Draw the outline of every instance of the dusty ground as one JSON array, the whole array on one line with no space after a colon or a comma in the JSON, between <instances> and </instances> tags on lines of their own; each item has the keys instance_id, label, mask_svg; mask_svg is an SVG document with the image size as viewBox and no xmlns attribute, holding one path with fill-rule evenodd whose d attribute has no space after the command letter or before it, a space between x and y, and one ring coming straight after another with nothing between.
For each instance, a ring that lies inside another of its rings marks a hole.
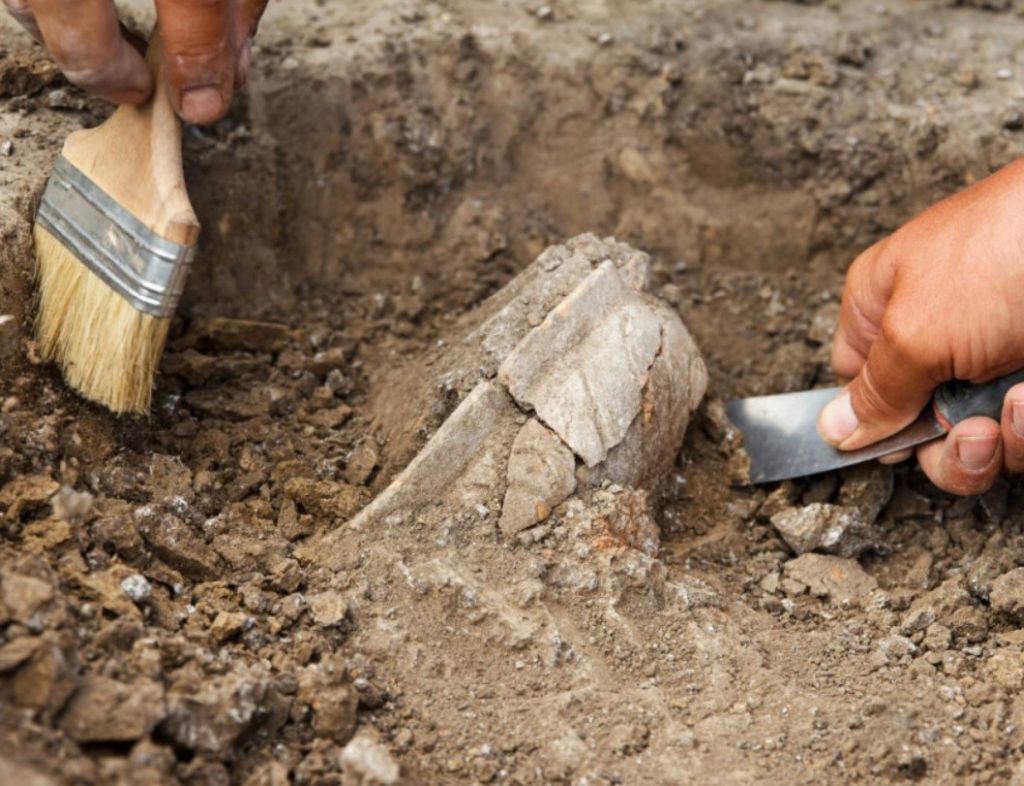
<instances>
[{"instance_id":1,"label":"dusty ground","mask_svg":"<svg viewBox=\"0 0 1024 786\"><path fill-rule=\"evenodd\" d=\"M7 784L325 784L366 782L374 759L379 782L486 783L1013 782L1024 743L1024 578L1024 524L1016 485L967 501L935 494L912 468L885 470L756 490L730 484L731 440L715 401L827 381L827 343L844 268L855 253L924 206L1024 152L1024 27L1010 0L827 3L563 0L544 13L520 0L353 3L294 0L274 4L262 31L256 79L225 122L187 136L188 179L206 232L147 420L117 420L67 393L54 369L36 364L30 337L32 203L64 135L106 111L68 87L10 24L0 25L0 316L0 417L0 782ZM654 291L674 305L701 347L711 375L709 397L654 505L662 542L657 558L576 538L571 505L538 531L513 540L499 535L494 507L461 511L442 525L395 518L361 530L343 526L404 465L457 402L431 412L403 412L392 383L434 353L456 324L549 245L584 231L613 235L653 254ZM768 520L832 501L859 512L862 530L840 557L796 557ZM274 322L257 328L220 317ZM392 424L418 422L399 439Z\"/></svg>"}]
</instances>

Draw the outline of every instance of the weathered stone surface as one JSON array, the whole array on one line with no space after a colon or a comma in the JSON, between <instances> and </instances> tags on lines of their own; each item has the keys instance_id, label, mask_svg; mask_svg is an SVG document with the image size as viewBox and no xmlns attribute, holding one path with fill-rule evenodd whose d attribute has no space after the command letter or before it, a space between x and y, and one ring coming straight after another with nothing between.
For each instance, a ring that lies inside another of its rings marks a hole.
<instances>
[{"instance_id":1,"label":"weathered stone surface","mask_svg":"<svg viewBox=\"0 0 1024 786\"><path fill-rule=\"evenodd\" d=\"M154 515L146 518L140 526L140 531L143 537L149 544L155 555L187 577L199 580L206 580L214 578L218 575L218 558L216 554L205 541L201 539L181 520L171 515Z\"/></svg>"},{"instance_id":2,"label":"weathered stone surface","mask_svg":"<svg viewBox=\"0 0 1024 786\"><path fill-rule=\"evenodd\" d=\"M613 262L605 262L547 316L545 320L520 343L504 361L497 376L520 405L533 409L544 423L552 428L591 468L605 459L610 449L621 443L634 419L641 411L642 393L648 381L649 372L663 340L659 317L623 282Z\"/></svg>"},{"instance_id":3,"label":"weathered stone surface","mask_svg":"<svg viewBox=\"0 0 1024 786\"><path fill-rule=\"evenodd\" d=\"M611 448L605 461L595 469L583 468L591 486L606 480L621 485L651 488L670 471L681 448L689 421L704 395L708 381L706 368L694 341L674 311L660 303L652 303L650 307L660 320L662 332L661 348L650 369L647 383L642 392L641 409L620 444Z\"/></svg>"},{"instance_id":4,"label":"weathered stone surface","mask_svg":"<svg viewBox=\"0 0 1024 786\"><path fill-rule=\"evenodd\" d=\"M0 647L0 673L8 672L20 666L32 656L38 648L41 640L35 637L24 636L11 640Z\"/></svg>"},{"instance_id":5,"label":"weathered stone surface","mask_svg":"<svg viewBox=\"0 0 1024 786\"><path fill-rule=\"evenodd\" d=\"M874 541L870 527L856 508L825 503L814 503L803 507L786 509L772 516L770 521L788 545L798 554L819 550L845 557L855 556L871 546Z\"/></svg>"},{"instance_id":6,"label":"weathered stone surface","mask_svg":"<svg viewBox=\"0 0 1024 786\"><path fill-rule=\"evenodd\" d=\"M351 739L340 754L339 761L347 783L351 782L355 786L392 786L399 783L400 775L400 768L388 749L381 744L375 733L368 729L362 731Z\"/></svg>"},{"instance_id":7,"label":"weathered stone surface","mask_svg":"<svg viewBox=\"0 0 1024 786\"><path fill-rule=\"evenodd\" d=\"M972 601L966 587L966 579L962 576L954 576L923 596L914 601L909 610L905 613L901 623L901 629L904 634L909 635L925 630L933 623L937 621L953 628L953 615L958 611L970 605Z\"/></svg>"},{"instance_id":8,"label":"weathered stone surface","mask_svg":"<svg viewBox=\"0 0 1024 786\"><path fill-rule=\"evenodd\" d=\"M78 742L130 742L146 736L164 715L163 689L158 683L148 680L141 680L131 683L124 683L103 676L93 675L85 679L69 703L61 719L61 725L71 738Z\"/></svg>"},{"instance_id":9,"label":"weathered stone surface","mask_svg":"<svg viewBox=\"0 0 1024 786\"><path fill-rule=\"evenodd\" d=\"M452 517L468 511L485 518L501 505L500 530L509 536L535 525L582 484L592 488L607 483L643 489L653 487L675 463L690 418L706 389L707 373L696 346L674 311L645 292L649 277L649 257L622 244L585 235L548 249L524 272L473 314L477 323L460 336L439 342L446 352L434 354L418 368L399 370L372 423L373 433L381 438L379 455L351 455L351 482L391 483L345 526L355 529L402 522L415 515L419 521ZM302 543L295 551L298 558L340 568L346 558L334 545L342 537L336 533ZM657 551L656 525L653 533L603 536L652 554ZM395 423L394 411L420 412L420 416ZM420 448L423 434L434 433Z\"/></svg>"},{"instance_id":10,"label":"weathered stone surface","mask_svg":"<svg viewBox=\"0 0 1024 786\"><path fill-rule=\"evenodd\" d=\"M857 603L877 588L877 581L864 571L855 560L819 554L804 554L784 564L785 576L807 586L809 592L813 595L827 597L835 603Z\"/></svg>"},{"instance_id":11,"label":"weathered stone surface","mask_svg":"<svg viewBox=\"0 0 1024 786\"><path fill-rule=\"evenodd\" d=\"M49 634L41 639L35 651L26 663L12 676L12 697L15 704L40 710L49 715L56 713L64 704L75 688L77 665L73 658L73 652L66 648L57 637Z\"/></svg>"},{"instance_id":12,"label":"weathered stone surface","mask_svg":"<svg viewBox=\"0 0 1024 786\"><path fill-rule=\"evenodd\" d=\"M534 419L530 419L517 435L512 447L507 474L508 485L499 526L506 535L511 535L545 520L553 508L565 500L576 488L574 455L557 436Z\"/></svg>"},{"instance_id":13,"label":"weathered stone surface","mask_svg":"<svg viewBox=\"0 0 1024 786\"><path fill-rule=\"evenodd\" d=\"M223 757L240 737L260 729L273 731L280 727L287 718L289 703L276 691L270 674L258 668L241 668L206 682L201 693L189 694L175 688L167 695L168 713L160 727L164 734L180 748Z\"/></svg>"},{"instance_id":14,"label":"weathered stone surface","mask_svg":"<svg viewBox=\"0 0 1024 786\"><path fill-rule=\"evenodd\" d=\"M9 617L33 629L40 629L43 625L42 618L50 604L56 599L53 584L40 578L11 570L0 570L0 600L6 608Z\"/></svg>"},{"instance_id":15,"label":"weathered stone surface","mask_svg":"<svg viewBox=\"0 0 1024 786\"><path fill-rule=\"evenodd\" d=\"M339 625L346 617L349 609L348 600L339 592L329 590L307 596L307 601L310 613L313 619L318 625L327 626Z\"/></svg>"},{"instance_id":16,"label":"weathered stone surface","mask_svg":"<svg viewBox=\"0 0 1024 786\"><path fill-rule=\"evenodd\" d=\"M1024 567L1018 567L1000 576L993 581L990 593L991 606L994 611L1007 616L1017 621L1024 621Z\"/></svg>"}]
</instances>

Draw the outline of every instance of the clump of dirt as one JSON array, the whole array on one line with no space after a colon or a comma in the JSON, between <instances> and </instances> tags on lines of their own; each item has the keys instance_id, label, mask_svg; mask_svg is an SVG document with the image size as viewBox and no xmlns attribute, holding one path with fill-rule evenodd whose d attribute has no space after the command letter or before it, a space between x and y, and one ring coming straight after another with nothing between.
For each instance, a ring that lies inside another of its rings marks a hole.
<instances>
[{"instance_id":1,"label":"clump of dirt","mask_svg":"<svg viewBox=\"0 0 1024 786\"><path fill-rule=\"evenodd\" d=\"M735 436L720 411L726 397L795 389L828 380L827 351L845 266L855 253L929 203L1022 153L1024 41L1011 2L632 3L627 14L606 3L567 0L545 7L460 0L430 4L388 0L371 8L298 0L274 7L263 26L254 82L220 125L187 132L188 181L205 228L199 257L166 354L149 420L118 420L70 395L32 348L31 209L62 138L108 111L68 86L10 23L0 25L0 564L0 782L39 784L628 783L882 780L1010 782L1024 745L1023 526L1016 484L964 501L935 493L913 468L824 477L758 490L735 484ZM650 495L610 483L558 507L539 525L500 529L500 499L441 517L415 515L351 524L457 408L466 390L440 372L451 335L544 249L589 231L651 253L650 289L676 309L703 351L710 390L673 469ZM396 380L433 390L430 412L413 411Z\"/></svg>"}]
</instances>

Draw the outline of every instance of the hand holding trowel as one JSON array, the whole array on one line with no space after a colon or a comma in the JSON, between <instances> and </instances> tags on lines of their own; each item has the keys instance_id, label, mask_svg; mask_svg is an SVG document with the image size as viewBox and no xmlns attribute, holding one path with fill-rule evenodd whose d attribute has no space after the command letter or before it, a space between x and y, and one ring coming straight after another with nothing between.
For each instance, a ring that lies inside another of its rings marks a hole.
<instances>
[{"instance_id":1,"label":"hand holding trowel","mask_svg":"<svg viewBox=\"0 0 1024 786\"><path fill-rule=\"evenodd\" d=\"M863 253L849 269L832 358L837 376L851 380L849 386L729 402L727 412L742 432L751 463L751 481L762 482L806 475L884 456L894 460L915 453L923 470L937 486L953 493L974 494L988 489L1002 471L1024 472L1024 161L1019 161L933 207Z\"/></svg>"}]
</instances>

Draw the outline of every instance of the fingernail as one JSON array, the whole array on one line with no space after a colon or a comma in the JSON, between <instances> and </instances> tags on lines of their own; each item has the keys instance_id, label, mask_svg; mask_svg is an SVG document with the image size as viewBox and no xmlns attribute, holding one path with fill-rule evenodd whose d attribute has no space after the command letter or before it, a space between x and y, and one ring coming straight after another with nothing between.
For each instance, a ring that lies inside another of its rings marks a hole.
<instances>
[{"instance_id":1,"label":"fingernail","mask_svg":"<svg viewBox=\"0 0 1024 786\"><path fill-rule=\"evenodd\" d=\"M1024 439L1024 401L1016 401L1012 403L1011 417L1013 430L1018 436Z\"/></svg>"},{"instance_id":2,"label":"fingernail","mask_svg":"<svg viewBox=\"0 0 1024 786\"><path fill-rule=\"evenodd\" d=\"M842 443L857 429L859 422L852 406L851 396L848 392L844 392L828 404L823 410L819 418L819 427L821 435L827 442L837 445Z\"/></svg>"},{"instance_id":3,"label":"fingernail","mask_svg":"<svg viewBox=\"0 0 1024 786\"><path fill-rule=\"evenodd\" d=\"M200 123L212 122L221 116L223 109L223 100L219 91L212 87L200 87L187 90L183 93L181 104L183 117L191 122Z\"/></svg>"},{"instance_id":4,"label":"fingernail","mask_svg":"<svg viewBox=\"0 0 1024 786\"><path fill-rule=\"evenodd\" d=\"M986 468L993 460L997 446L998 437L993 434L988 436L962 436L957 438L957 450L960 463L969 470L980 470Z\"/></svg>"}]
</instances>

